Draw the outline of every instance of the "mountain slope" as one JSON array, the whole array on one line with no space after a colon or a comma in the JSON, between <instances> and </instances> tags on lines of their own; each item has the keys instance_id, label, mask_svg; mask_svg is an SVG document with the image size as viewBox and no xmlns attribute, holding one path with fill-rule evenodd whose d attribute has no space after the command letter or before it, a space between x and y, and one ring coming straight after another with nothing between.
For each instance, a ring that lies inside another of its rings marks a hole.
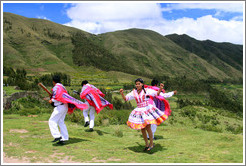
<instances>
[{"instance_id":1,"label":"mountain slope","mask_svg":"<svg viewBox=\"0 0 246 166\"><path fill-rule=\"evenodd\" d=\"M205 60L209 63L215 66L226 73L231 77L233 77L237 72L236 70L240 71L242 75L243 69L243 46L241 45L237 45L229 43L218 43L208 40L204 41L200 41L190 37L187 35L183 35L171 34L173 35L169 35L165 36L180 46L188 51L193 53L197 55Z\"/></svg>"},{"instance_id":2,"label":"mountain slope","mask_svg":"<svg viewBox=\"0 0 246 166\"><path fill-rule=\"evenodd\" d=\"M131 71L133 66L138 72L147 73L145 74L156 75L181 76L186 75L187 77L205 79L209 77L214 77L219 79L223 79L232 77L232 76L216 67L216 65L212 65L210 64L199 56L184 49L169 39L155 32L147 30L133 29L128 30L120 31L98 35L104 42L104 46L109 50L116 56L121 57L127 62L128 66L125 70L130 69ZM242 73L236 69L232 68L233 73L233 77L238 77L242 77Z\"/></svg>"},{"instance_id":3,"label":"mountain slope","mask_svg":"<svg viewBox=\"0 0 246 166\"><path fill-rule=\"evenodd\" d=\"M4 42L3 46L4 60L3 58L4 65L9 65L16 68L17 67L24 68L31 71L39 71L48 72L61 71L76 72L72 67L73 63L72 54L73 45L71 41L71 35L79 31L84 33L88 35L89 33L84 32L73 28L60 25L47 20L37 19L28 18L17 15L10 13L3 13L3 42Z\"/></svg>"},{"instance_id":4,"label":"mountain slope","mask_svg":"<svg viewBox=\"0 0 246 166\"><path fill-rule=\"evenodd\" d=\"M138 29L131 29L127 30L95 35L73 28L54 23L46 20L29 18L9 13L3 12L3 64L9 66L16 68L24 68L29 72L43 73L58 72L62 72L75 73L79 72L77 66L93 66L102 70L111 71L118 71L131 74L145 76L151 78L155 76L171 76L169 77L185 76L192 79L205 79L211 77L221 79L236 78L234 79L242 78L242 68L238 62L242 63L241 46L237 46L230 44L229 50L225 50L222 43L221 48L217 47L216 52L211 56L211 60L206 59L203 54L199 52L189 51L168 38L161 35L153 31ZM218 53L225 52L235 53L238 57L233 59L225 58L219 58ZM206 47L202 47L201 52L207 52ZM210 48L212 44L216 45L217 43L213 42L207 44Z\"/></svg>"}]
</instances>

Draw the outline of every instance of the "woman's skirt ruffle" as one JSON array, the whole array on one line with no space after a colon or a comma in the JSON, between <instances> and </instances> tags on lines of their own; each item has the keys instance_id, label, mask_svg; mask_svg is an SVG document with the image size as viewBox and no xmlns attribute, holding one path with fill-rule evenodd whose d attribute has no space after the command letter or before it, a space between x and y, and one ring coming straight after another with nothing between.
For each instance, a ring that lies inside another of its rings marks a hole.
<instances>
[{"instance_id":1,"label":"woman's skirt ruffle","mask_svg":"<svg viewBox=\"0 0 246 166\"><path fill-rule=\"evenodd\" d=\"M159 110L159 109L152 105L148 105L148 106L140 108L135 108L131 113L128 119L127 124L130 128L138 130L145 128L148 124L154 124L159 125L165 121L168 117L165 113Z\"/></svg>"}]
</instances>

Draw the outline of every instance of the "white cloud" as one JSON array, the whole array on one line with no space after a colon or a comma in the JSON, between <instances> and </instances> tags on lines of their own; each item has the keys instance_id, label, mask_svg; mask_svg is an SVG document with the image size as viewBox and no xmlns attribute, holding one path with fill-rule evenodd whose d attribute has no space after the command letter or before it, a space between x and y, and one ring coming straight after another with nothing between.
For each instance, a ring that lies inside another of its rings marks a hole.
<instances>
[{"instance_id":1,"label":"white cloud","mask_svg":"<svg viewBox=\"0 0 246 166\"><path fill-rule=\"evenodd\" d=\"M232 20L230 21L220 20L211 16L212 15L207 15L209 16L204 16L197 19L196 20L191 18L183 18L175 20L169 21L164 21L161 26L157 26L155 30L156 31L164 35L175 33L180 34L186 34L199 40L208 40L206 39L212 40L218 42L229 42L237 44L242 44L243 42L243 28L244 26L242 21L238 21Z\"/></svg>"},{"instance_id":2,"label":"white cloud","mask_svg":"<svg viewBox=\"0 0 246 166\"><path fill-rule=\"evenodd\" d=\"M42 16L36 16L36 18L40 19L51 20L47 18L48 17Z\"/></svg>"},{"instance_id":3,"label":"white cloud","mask_svg":"<svg viewBox=\"0 0 246 166\"><path fill-rule=\"evenodd\" d=\"M67 10L67 13L68 17L74 20L87 21L99 21L112 20L110 21L119 20L124 20L149 19L153 19L161 17L161 12L160 5L153 3L98 3L82 3L78 4L75 4L74 6Z\"/></svg>"},{"instance_id":4,"label":"white cloud","mask_svg":"<svg viewBox=\"0 0 246 166\"><path fill-rule=\"evenodd\" d=\"M133 28L149 29L157 32L163 35L166 35L174 33L181 34L186 34L199 40L205 40L209 39L218 42L229 42L237 44L243 44L243 35L244 28L243 21L236 18L228 21L222 20L217 19L210 15L201 17L196 19L188 18L181 18L174 20L167 20L163 19L162 14L162 9L159 4L151 3L145 3L85 3L75 4L67 10L67 15L72 21L65 24L65 25L75 27L94 34L98 34L108 32ZM205 6L210 6L206 4L202 4ZM237 7L233 7L235 11Z\"/></svg>"}]
</instances>

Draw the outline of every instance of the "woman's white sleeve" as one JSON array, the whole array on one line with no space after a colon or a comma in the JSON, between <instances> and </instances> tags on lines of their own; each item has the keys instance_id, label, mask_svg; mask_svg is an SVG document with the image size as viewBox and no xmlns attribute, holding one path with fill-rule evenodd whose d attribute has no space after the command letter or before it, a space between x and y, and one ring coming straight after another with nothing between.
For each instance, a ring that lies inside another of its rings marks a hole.
<instances>
[{"instance_id":1,"label":"woman's white sleeve","mask_svg":"<svg viewBox=\"0 0 246 166\"><path fill-rule=\"evenodd\" d=\"M126 96L126 101L133 100L134 99L134 95L132 90L131 92L126 95L125 98Z\"/></svg>"},{"instance_id":2,"label":"woman's white sleeve","mask_svg":"<svg viewBox=\"0 0 246 166\"><path fill-rule=\"evenodd\" d=\"M174 92L162 93L161 91L160 96L161 96L165 98L168 98L173 96L174 94Z\"/></svg>"},{"instance_id":3,"label":"woman's white sleeve","mask_svg":"<svg viewBox=\"0 0 246 166\"><path fill-rule=\"evenodd\" d=\"M157 96L157 91L151 89L147 89L146 94L154 97Z\"/></svg>"}]
</instances>

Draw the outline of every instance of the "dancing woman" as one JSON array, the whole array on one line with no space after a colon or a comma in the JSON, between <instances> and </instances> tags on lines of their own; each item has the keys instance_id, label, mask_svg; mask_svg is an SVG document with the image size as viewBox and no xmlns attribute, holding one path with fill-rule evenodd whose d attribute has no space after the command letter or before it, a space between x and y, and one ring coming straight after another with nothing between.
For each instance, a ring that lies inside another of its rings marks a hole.
<instances>
[{"instance_id":1,"label":"dancing woman","mask_svg":"<svg viewBox=\"0 0 246 166\"><path fill-rule=\"evenodd\" d=\"M138 130L141 130L145 143L145 146L144 151L150 151L154 146L153 141L153 137L150 124L154 124L159 125L167 119L168 117L165 113L161 111L153 105L153 100L149 100L152 98L159 95L162 90L164 85L160 83L160 89L157 91L150 89L145 89L144 86L144 81L140 78L139 78L135 80L135 85L136 89L133 90L125 96L123 92L123 89L120 89L120 92L124 100L127 101L135 99L137 103L137 107L132 111L127 122L127 124L130 128ZM146 131L150 137L150 142L148 142Z\"/></svg>"}]
</instances>

